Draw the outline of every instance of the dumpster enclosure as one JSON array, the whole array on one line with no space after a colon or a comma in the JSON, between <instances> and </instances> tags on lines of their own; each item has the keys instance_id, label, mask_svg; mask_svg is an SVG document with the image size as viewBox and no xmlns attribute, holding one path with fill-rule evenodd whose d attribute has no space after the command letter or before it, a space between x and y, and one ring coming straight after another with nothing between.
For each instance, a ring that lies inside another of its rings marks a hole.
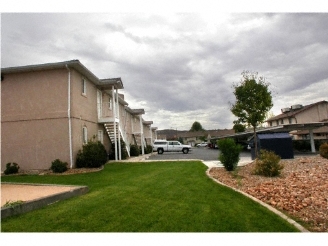
<instances>
[{"instance_id":1,"label":"dumpster enclosure","mask_svg":"<svg viewBox=\"0 0 328 246\"><path fill-rule=\"evenodd\" d=\"M282 159L292 159L294 158L294 154L293 149L292 140L291 136L287 133L269 133L265 134L257 134L257 138L258 152L262 149L275 152L275 154L279 155ZM255 158L255 149L254 140L253 138L250 142L252 160L256 159Z\"/></svg>"}]
</instances>

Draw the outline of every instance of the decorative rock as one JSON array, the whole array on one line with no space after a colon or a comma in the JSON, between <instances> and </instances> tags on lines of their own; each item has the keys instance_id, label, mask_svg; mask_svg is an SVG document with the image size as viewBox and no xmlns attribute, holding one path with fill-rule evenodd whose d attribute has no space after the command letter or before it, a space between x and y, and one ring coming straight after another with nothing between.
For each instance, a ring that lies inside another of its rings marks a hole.
<instances>
[{"instance_id":1,"label":"decorative rock","mask_svg":"<svg viewBox=\"0 0 328 246\"><path fill-rule=\"evenodd\" d=\"M280 176L273 178L250 174L254 168L254 162L238 169L238 175L243 178L238 183L224 168L212 168L209 173L221 182L233 187L241 190L281 210L283 210L288 214L301 220L307 223L311 231L318 232L328 232L328 160L318 155L300 159L284 160L284 168Z\"/></svg>"}]
</instances>

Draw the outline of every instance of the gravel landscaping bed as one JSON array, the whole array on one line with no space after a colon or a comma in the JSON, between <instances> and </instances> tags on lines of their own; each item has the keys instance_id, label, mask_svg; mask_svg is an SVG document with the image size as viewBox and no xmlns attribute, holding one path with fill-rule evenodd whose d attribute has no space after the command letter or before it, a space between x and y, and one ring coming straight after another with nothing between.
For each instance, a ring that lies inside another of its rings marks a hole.
<instances>
[{"instance_id":1,"label":"gravel landscaping bed","mask_svg":"<svg viewBox=\"0 0 328 246\"><path fill-rule=\"evenodd\" d=\"M328 232L328 160L318 155L316 156L300 157L288 160L282 160L284 167L280 176L271 178L251 174L255 164L253 162L243 167L238 167L236 171L229 172L222 168L215 167L211 169L209 173L212 177L229 186L241 190L281 211L295 220L299 222L306 222L308 231L319 232Z\"/></svg>"}]
</instances>

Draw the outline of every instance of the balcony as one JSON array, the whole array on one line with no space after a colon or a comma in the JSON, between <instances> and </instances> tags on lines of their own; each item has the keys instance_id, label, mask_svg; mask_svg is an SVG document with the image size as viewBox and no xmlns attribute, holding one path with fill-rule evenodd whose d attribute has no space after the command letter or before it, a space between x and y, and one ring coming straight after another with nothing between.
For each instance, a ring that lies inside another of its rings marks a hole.
<instances>
[{"instance_id":1,"label":"balcony","mask_svg":"<svg viewBox=\"0 0 328 246\"><path fill-rule=\"evenodd\" d=\"M108 123L119 122L119 119L112 117L101 117L99 118L98 119L98 123L105 124L103 123Z\"/></svg>"}]
</instances>

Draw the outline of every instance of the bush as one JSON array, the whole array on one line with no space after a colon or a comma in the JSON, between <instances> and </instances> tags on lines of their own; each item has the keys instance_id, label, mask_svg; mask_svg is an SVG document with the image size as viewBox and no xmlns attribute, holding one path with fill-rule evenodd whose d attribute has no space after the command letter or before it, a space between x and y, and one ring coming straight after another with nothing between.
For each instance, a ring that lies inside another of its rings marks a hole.
<instances>
[{"instance_id":1,"label":"bush","mask_svg":"<svg viewBox=\"0 0 328 246\"><path fill-rule=\"evenodd\" d=\"M95 168L99 167L103 165L107 162L107 153L104 146L101 142L97 141L95 142L90 140L87 144L83 145L83 147L81 151L80 149L77 155L76 166L79 168L85 167L90 168Z\"/></svg>"},{"instance_id":2,"label":"bush","mask_svg":"<svg viewBox=\"0 0 328 246\"><path fill-rule=\"evenodd\" d=\"M50 169L55 173L61 173L65 172L68 168L67 169L68 164L67 162L63 162L58 159L57 159L53 161Z\"/></svg>"},{"instance_id":3,"label":"bush","mask_svg":"<svg viewBox=\"0 0 328 246\"><path fill-rule=\"evenodd\" d=\"M130 145L130 156L139 156L140 154L139 147L136 145Z\"/></svg>"},{"instance_id":4,"label":"bush","mask_svg":"<svg viewBox=\"0 0 328 246\"><path fill-rule=\"evenodd\" d=\"M293 149L297 151L304 152L309 152L311 151L311 147L310 140L294 140L292 141L293 145ZM322 144L325 143L325 140L321 139L314 139L314 141L315 149L319 149Z\"/></svg>"},{"instance_id":5,"label":"bush","mask_svg":"<svg viewBox=\"0 0 328 246\"><path fill-rule=\"evenodd\" d=\"M222 139L217 142L221 152L219 156L219 160L224 166L227 171L233 171L237 167L239 160L239 155L241 150L241 146L236 144L234 140L230 138L225 138L227 139Z\"/></svg>"},{"instance_id":6,"label":"bush","mask_svg":"<svg viewBox=\"0 0 328 246\"><path fill-rule=\"evenodd\" d=\"M270 151L262 149L260 152L259 159L258 157L255 161L255 169L253 170L253 174L266 176L267 177L272 177L280 175L281 171L284 167L281 163L280 165L279 163L281 159L280 156L276 155L273 151Z\"/></svg>"},{"instance_id":7,"label":"bush","mask_svg":"<svg viewBox=\"0 0 328 246\"><path fill-rule=\"evenodd\" d=\"M4 172L5 175L11 174L18 173L19 167L20 166L16 163L7 163L6 166L6 170Z\"/></svg>"},{"instance_id":8,"label":"bush","mask_svg":"<svg viewBox=\"0 0 328 246\"><path fill-rule=\"evenodd\" d=\"M121 154L122 160L127 159L128 155L128 153L126 149L126 145L124 141L123 140L119 141L121 142ZM115 160L115 147L114 143L112 143L109 157L110 160ZM117 142L118 144L118 139ZM130 154L131 156L131 153Z\"/></svg>"},{"instance_id":9,"label":"bush","mask_svg":"<svg viewBox=\"0 0 328 246\"><path fill-rule=\"evenodd\" d=\"M319 154L324 158L328 159L328 143L324 143L320 146L319 150Z\"/></svg>"},{"instance_id":10,"label":"bush","mask_svg":"<svg viewBox=\"0 0 328 246\"><path fill-rule=\"evenodd\" d=\"M147 145L145 149L145 154L148 154L153 152L153 149L151 145Z\"/></svg>"}]
</instances>

